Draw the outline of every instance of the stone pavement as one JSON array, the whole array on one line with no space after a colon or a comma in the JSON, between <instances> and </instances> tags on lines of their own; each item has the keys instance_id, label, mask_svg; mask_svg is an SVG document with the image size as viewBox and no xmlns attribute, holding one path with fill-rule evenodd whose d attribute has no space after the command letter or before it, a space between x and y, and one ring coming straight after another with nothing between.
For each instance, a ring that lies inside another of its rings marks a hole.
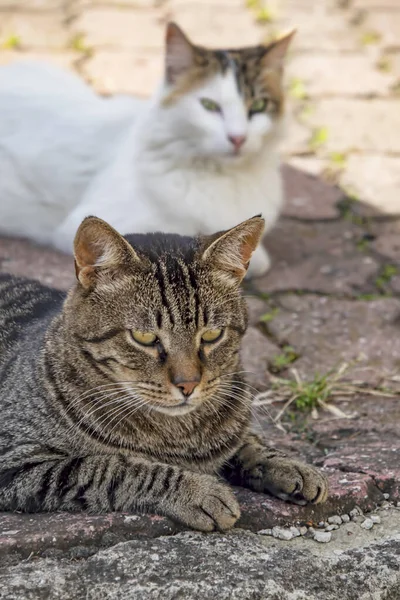
<instances>
[{"instance_id":1,"label":"stone pavement","mask_svg":"<svg viewBox=\"0 0 400 600\"><path fill-rule=\"evenodd\" d=\"M287 193L286 213L266 241L274 260L270 274L245 285L251 321L243 346L242 358L251 386L268 394L255 400L254 422L264 437L272 444L324 468L330 480L330 497L325 505L300 507L242 489L237 491L243 514L234 532L227 536L188 535L166 518L137 515L0 515L0 598L121 598L214 598L216 589L220 598L296 600L335 600L338 582L349 587L339 595L345 599L397 600L400 596L400 512L400 273L399 218L383 216L360 202L344 197L340 190L286 165L283 169ZM0 270L36 278L65 290L74 280L72 259L22 240L0 238ZM277 426L274 420L292 394L284 380L293 381L294 371L306 384L307 393L288 406ZM336 377L343 363L351 365L338 382L345 386L326 395L323 384L315 396L312 391L319 381ZM362 529L365 518L355 514L363 511L366 516L381 506L386 525L372 523L375 533ZM316 531L333 539L327 554L313 538ZM341 515L345 521L351 513L356 520L336 528L328 518ZM209 573L214 560L223 574ZM305 567L312 559L319 574ZM342 546L340 540L351 538L351 546ZM315 399L321 397L327 400L321 407ZM285 593L284 579L291 582ZM296 576L288 575L288 569L294 569Z\"/></svg>"},{"instance_id":2,"label":"stone pavement","mask_svg":"<svg viewBox=\"0 0 400 600\"><path fill-rule=\"evenodd\" d=\"M289 58L287 73L289 108L287 134L282 150L289 163L342 185L353 197L361 199L388 213L400 214L400 0L256 0L0 0L0 65L24 58L47 60L78 72L101 93L132 93L146 97L153 91L162 74L163 33L166 21L174 18L198 43L223 47L258 43L293 28L298 30Z\"/></svg>"},{"instance_id":3,"label":"stone pavement","mask_svg":"<svg viewBox=\"0 0 400 600\"><path fill-rule=\"evenodd\" d=\"M150 93L160 76L164 22L176 18L198 42L219 45L250 43L295 25L299 28L288 71L291 116L284 148L288 163L283 168L287 199L284 215L266 242L274 261L269 275L245 285L251 320L241 355L250 385L267 393L255 400L254 423L271 443L323 467L330 478L331 494L326 506L300 507L238 489L243 514L237 528L229 535L188 534L165 518L135 515L0 515L0 599L43 598L186 598L219 598L295 600L355 599L396 600L400 597L399 549L400 545L400 339L400 218L389 214L399 212L399 147L400 0L311 1L287 0L262 7L255 1L246 9L241 0L123 0L0 0L0 64L27 56L49 60L82 73L100 92ZM21 240L0 238L0 270L36 278L65 290L74 280L72 259ZM381 521L364 530L365 517L378 507ZM336 530L329 517L342 515L344 521L352 511L353 518ZM327 545L311 540L321 524L320 532L333 538ZM342 182L344 190L325 182ZM285 402L291 401L276 424Z\"/></svg>"}]
</instances>

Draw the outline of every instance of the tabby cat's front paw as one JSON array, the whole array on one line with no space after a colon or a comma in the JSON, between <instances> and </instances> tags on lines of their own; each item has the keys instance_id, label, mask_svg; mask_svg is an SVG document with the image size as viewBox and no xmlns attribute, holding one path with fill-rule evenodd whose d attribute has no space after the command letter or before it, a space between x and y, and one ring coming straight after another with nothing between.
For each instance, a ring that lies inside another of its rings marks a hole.
<instances>
[{"instance_id":1,"label":"tabby cat's front paw","mask_svg":"<svg viewBox=\"0 0 400 600\"><path fill-rule=\"evenodd\" d=\"M303 505L310 502L315 504L325 502L328 495L328 481L326 476L318 469L302 462L289 459L285 457L276 457L263 464L259 464L256 469L260 471L258 474L258 487L263 487L258 491L268 491L279 498Z\"/></svg>"},{"instance_id":2,"label":"tabby cat's front paw","mask_svg":"<svg viewBox=\"0 0 400 600\"><path fill-rule=\"evenodd\" d=\"M240 515L240 510L239 505L232 491L225 485L219 483L217 479L211 476L203 475L193 475L193 477L185 481L185 489L181 488L181 494L171 516L183 523L195 529L207 532L218 530L219 531L224 531L232 528Z\"/></svg>"}]
</instances>

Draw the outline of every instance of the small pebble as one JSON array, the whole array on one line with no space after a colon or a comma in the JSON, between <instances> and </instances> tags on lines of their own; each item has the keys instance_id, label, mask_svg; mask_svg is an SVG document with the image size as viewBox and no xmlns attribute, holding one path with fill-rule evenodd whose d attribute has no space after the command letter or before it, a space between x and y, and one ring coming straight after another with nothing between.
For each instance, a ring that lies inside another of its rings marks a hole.
<instances>
[{"instance_id":1,"label":"small pebble","mask_svg":"<svg viewBox=\"0 0 400 600\"><path fill-rule=\"evenodd\" d=\"M306 535L308 530L306 526L303 526L299 528L300 535L302 536Z\"/></svg>"},{"instance_id":2,"label":"small pebble","mask_svg":"<svg viewBox=\"0 0 400 600\"><path fill-rule=\"evenodd\" d=\"M320 531L316 531L313 539L318 542L321 543L327 543L331 541L332 534L330 533L332 532Z\"/></svg>"},{"instance_id":3,"label":"small pebble","mask_svg":"<svg viewBox=\"0 0 400 600\"><path fill-rule=\"evenodd\" d=\"M366 518L361 524L361 527L364 529L369 530L373 528L374 524L374 523L370 518Z\"/></svg>"},{"instance_id":4,"label":"small pebble","mask_svg":"<svg viewBox=\"0 0 400 600\"><path fill-rule=\"evenodd\" d=\"M298 528L293 526L291 528L290 526L290 531L293 535L293 537L299 537L301 534Z\"/></svg>"},{"instance_id":5,"label":"small pebble","mask_svg":"<svg viewBox=\"0 0 400 600\"><path fill-rule=\"evenodd\" d=\"M348 514L343 514L341 517L343 523L348 523L350 520L350 518Z\"/></svg>"},{"instance_id":6,"label":"small pebble","mask_svg":"<svg viewBox=\"0 0 400 600\"><path fill-rule=\"evenodd\" d=\"M260 535L264 535L271 536L272 534L272 529L262 529L264 530L259 530L257 533Z\"/></svg>"},{"instance_id":7,"label":"small pebble","mask_svg":"<svg viewBox=\"0 0 400 600\"><path fill-rule=\"evenodd\" d=\"M326 525L327 524L323 521L321 521L318 523L318 527L320 528L324 528Z\"/></svg>"},{"instance_id":8,"label":"small pebble","mask_svg":"<svg viewBox=\"0 0 400 600\"><path fill-rule=\"evenodd\" d=\"M359 513L358 509L355 509L351 510L349 514L351 519L353 520L357 518L358 515L359 517Z\"/></svg>"},{"instance_id":9,"label":"small pebble","mask_svg":"<svg viewBox=\"0 0 400 600\"><path fill-rule=\"evenodd\" d=\"M342 518L338 515L334 515L328 518L328 522L329 524L333 524L340 525L342 522Z\"/></svg>"},{"instance_id":10,"label":"small pebble","mask_svg":"<svg viewBox=\"0 0 400 600\"><path fill-rule=\"evenodd\" d=\"M383 503L382 501L381 508L386 510L391 507L391 506L390 502L389 502L385 500Z\"/></svg>"},{"instance_id":11,"label":"small pebble","mask_svg":"<svg viewBox=\"0 0 400 600\"><path fill-rule=\"evenodd\" d=\"M396 505L397 508L400 508L400 501L398 501Z\"/></svg>"},{"instance_id":12,"label":"small pebble","mask_svg":"<svg viewBox=\"0 0 400 600\"><path fill-rule=\"evenodd\" d=\"M390 496L390 494L388 493L384 493L383 496L385 500L389 500Z\"/></svg>"},{"instance_id":13,"label":"small pebble","mask_svg":"<svg viewBox=\"0 0 400 600\"><path fill-rule=\"evenodd\" d=\"M308 530L309 533L313 535L314 535L315 531L316 530L312 527L309 527Z\"/></svg>"},{"instance_id":14,"label":"small pebble","mask_svg":"<svg viewBox=\"0 0 400 600\"><path fill-rule=\"evenodd\" d=\"M377 515L372 515L371 514L370 519L374 524L379 524L381 522L381 518Z\"/></svg>"},{"instance_id":15,"label":"small pebble","mask_svg":"<svg viewBox=\"0 0 400 600\"><path fill-rule=\"evenodd\" d=\"M287 529L280 527L274 527L272 530L272 536L275 538L288 541L292 539L293 539L293 533L288 529Z\"/></svg>"},{"instance_id":16,"label":"small pebble","mask_svg":"<svg viewBox=\"0 0 400 600\"><path fill-rule=\"evenodd\" d=\"M331 531L339 529L339 525L335 524L332 524L328 525L325 529L325 531Z\"/></svg>"}]
</instances>

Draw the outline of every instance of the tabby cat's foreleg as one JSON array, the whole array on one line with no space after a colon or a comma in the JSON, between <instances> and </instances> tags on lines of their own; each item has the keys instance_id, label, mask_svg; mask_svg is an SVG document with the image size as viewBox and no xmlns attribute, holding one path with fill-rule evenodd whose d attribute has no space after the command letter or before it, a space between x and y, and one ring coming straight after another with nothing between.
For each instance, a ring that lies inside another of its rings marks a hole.
<instances>
[{"instance_id":1,"label":"tabby cat's foreleg","mask_svg":"<svg viewBox=\"0 0 400 600\"><path fill-rule=\"evenodd\" d=\"M321 471L302 462L290 459L282 452L266 445L257 435L249 433L243 444L226 466L223 474L231 483L249 488L258 492L268 492L282 499L301 504L308 502L318 503L326 501L328 490L327 478Z\"/></svg>"},{"instance_id":2,"label":"tabby cat's foreleg","mask_svg":"<svg viewBox=\"0 0 400 600\"><path fill-rule=\"evenodd\" d=\"M78 456L63 458L35 454L16 463L15 457L9 465L3 461L0 468L0 510L17 510L28 512L63 510L74 511L85 509L91 512L122 511L140 511L164 514L194 528L206 531L217 529L223 530L232 527L240 513L238 504L231 490L212 476L199 474L174 466L119 454Z\"/></svg>"}]
</instances>

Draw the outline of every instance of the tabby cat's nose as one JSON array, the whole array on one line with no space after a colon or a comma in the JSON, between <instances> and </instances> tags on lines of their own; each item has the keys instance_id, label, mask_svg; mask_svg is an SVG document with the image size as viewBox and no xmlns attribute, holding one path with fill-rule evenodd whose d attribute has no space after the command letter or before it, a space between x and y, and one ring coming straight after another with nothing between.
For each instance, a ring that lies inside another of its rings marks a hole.
<instances>
[{"instance_id":1,"label":"tabby cat's nose","mask_svg":"<svg viewBox=\"0 0 400 600\"><path fill-rule=\"evenodd\" d=\"M238 151L242 145L243 145L246 140L246 136L242 135L229 135L228 138L235 148L236 151Z\"/></svg>"},{"instance_id":2,"label":"tabby cat's nose","mask_svg":"<svg viewBox=\"0 0 400 600\"><path fill-rule=\"evenodd\" d=\"M182 392L185 397L189 397L193 392L199 383L199 381L183 381L175 384Z\"/></svg>"}]
</instances>

